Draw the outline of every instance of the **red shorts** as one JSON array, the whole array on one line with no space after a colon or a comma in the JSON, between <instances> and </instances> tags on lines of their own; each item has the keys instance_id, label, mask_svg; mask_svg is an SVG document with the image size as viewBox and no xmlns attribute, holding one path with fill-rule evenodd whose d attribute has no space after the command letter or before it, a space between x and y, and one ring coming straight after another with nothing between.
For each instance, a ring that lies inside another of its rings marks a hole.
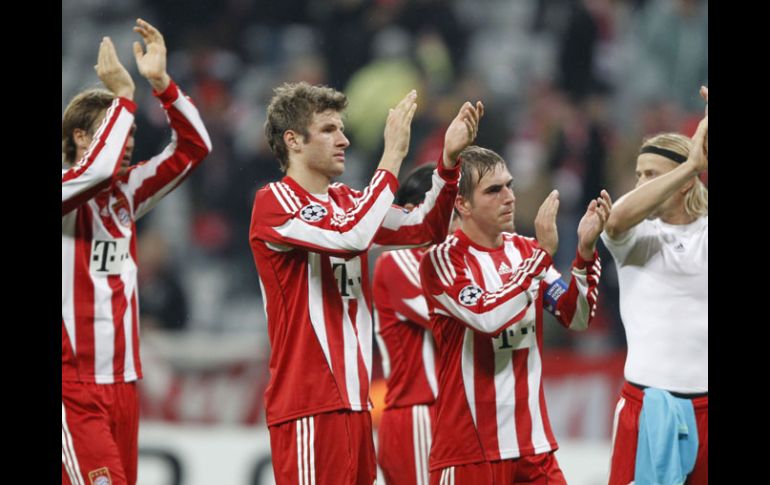
<instances>
[{"instance_id":1,"label":"red shorts","mask_svg":"<svg viewBox=\"0 0 770 485\"><path fill-rule=\"evenodd\" d=\"M368 411L358 412L340 410L290 421L269 427L273 468L276 485L372 485L376 478L376 466L370 413Z\"/></svg>"},{"instance_id":2,"label":"red shorts","mask_svg":"<svg viewBox=\"0 0 770 485\"><path fill-rule=\"evenodd\" d=\"M136 383L97 384L63 381L62 386L62 483L76 485L134 485L137 479L139 406Z\"/></svg>"},{"instance_id":3,"label":"red shorts","mask_svg":"<svg viewBox=\"0 0 770 485\"><path fill-rule=\"evenodd\" d=\"M644 392L638 388L626 382L621 390L621 396L615 412L615 418L613 428L613 446L609 485L625 485L634 480L636 455L638 439L638 423L644 396ZM696 461L693 471L687 476L686 485L708 485L708 396L692 399L699 442Z\"/></svg>"},{"instance_id":4,"label":"red shorts","mask_svg":"<svg viewBox=\"0 0 770 485\"><path fill-rule=\"evenodd\" d=\"M427 485L429 476L428 461L430 451L433 425L435 421L435 408L431 405L417 405L400 408L388 409L383 412L378 432L378 463L382 471L386 484L409 485Z\"/></svg>"},{"instance_id":5,"label":"red shorts","mask_svg":"<svg viewBox=\"0 0 770 485\"><path fill-rule=\"evenodd\" d=\"M512 485L516 484L529 485L566 485L566 481L555 457L554 452L548 452L515 459L510 459L492 462L486 462L449 467L431 472L430 477L430 485Z\"/></svg>"}]
</instances>

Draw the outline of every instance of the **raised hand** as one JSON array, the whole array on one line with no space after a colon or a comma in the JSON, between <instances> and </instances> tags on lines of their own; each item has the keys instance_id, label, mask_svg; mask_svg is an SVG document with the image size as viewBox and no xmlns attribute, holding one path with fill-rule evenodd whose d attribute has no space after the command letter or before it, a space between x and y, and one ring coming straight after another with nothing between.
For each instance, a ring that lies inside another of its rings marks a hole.
<instances>
[{"instance_id":1,"label":"raised hand","mask_svg":"<svg viewBox=\"0 0 770 485\"><path fill-rule=\"evenodd\" d=\"M384 150L380 168L384 168L398 175L401 163L408 153L411 131L411 123L417 106L416 103L417 94L415 90L412 90L398 103L396 107L389 110L389 113L384 131Z\"/></svg>"},{"instance_id":2,"label":"raised hand","mask_svg":"<svg viewBox=\"0 0 770 485\"><path fill-rule=\"evenodd\" d=\"M102 41L99 48L97 63L94 68L99 78L107 89L117 96L133 99L135 87L134 83L129 73L121 63L117 55L114 45L109 37L103 37Z\"/></svg>"},{"instance_id":3,"label":"raised hand","mask_svg":"<svg viewBox=\"0 0 770 485\"><path fill-rule=\"evenodd\" d=\"M702 98L706 101L706 105L705 114L707 117L708 113L708 88L704 86L701 86L700 90L700 94Z\"/></svg>"},{"instance_id":4,"label":"raised hand","mask_svg":"<svg viewBox=\"0 0 770 485\"><path fill-rule=\"evenodd\" d=\"M705 116L700 122L692 139L692 145L688 159L686 163L691 164L698 174L708 169L708 116Z\"/></svg>"},{"instance_id":5,"label":"raised hand","mask_svg":"<svg viewBox=\"0 0 770 485\"><path fill-rule=\"evenodd\" d=\"M592 200L589 204L585 214L580 220L577 231L578 239L578 251L581 257L585 260L592 260L596 247L596 243L603 229L611 211L612 203L610 196L606 190L602 190L599 198Z\"/></svg>"},{"instance_id":6,"label":"raised hand","mask_svg":"<svg viewBox=\"0 0 770 485\"><path fill-rule=\"evenodd\" d=\"M547 251L553 258L558 248L558 234L556 220L559 205L558 190L553 190L547 197L539 209L534 222L535 226L536 236L540 247Z\"/></svg>"},{"instance_id":7,"label":"raised hand","mask_svg":"<svg viewBox=\"0 0 770 485\"><path fill-rule=\"evenodd\" d=\"M708 116L708 88L704 86L701 86L700 93L703 98L706 102L705 115ZM703 149L705 153L706 159L708 158L708 131L706 130L703 143Z\"/></svg>"},{"instance_id":8,"label":"raised hand","mask_svg":"<svg viewBox=\"0 0 770 485\"><path fill-rule=\"evenodd\" d=\"M484 107L481 101L477 101L475 107L469 102L464 103L446 131L445 135L443 157L443 163L446 168L453 168L456 164L457 158L461 151L472 143L476 138L478 131L479 122L484 113Z\"/></svg>"},{"instance_id":9,"label":"raised hand","mask_svg":"<svg viewBox=\"0 0 770 485\"><path fill-rule=\"evenodd\" d=\"M133 43L133 50L139 72L144 77L148 80L156 92L160 92L165 91L170 82L170 78L166 70L167 56L167 52L164 40L162 35L157 29L147 22L141 19L136 19L136 26L132 29L141 35L145 45L146 53L143 50L139 42L137 41Z\"/></svg>"}]
</instances>

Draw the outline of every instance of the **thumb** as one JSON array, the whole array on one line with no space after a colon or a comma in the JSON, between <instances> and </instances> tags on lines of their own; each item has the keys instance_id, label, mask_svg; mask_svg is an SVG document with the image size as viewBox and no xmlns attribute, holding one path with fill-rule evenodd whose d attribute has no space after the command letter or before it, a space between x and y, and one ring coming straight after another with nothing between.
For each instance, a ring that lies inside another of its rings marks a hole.
<instances>
[{"instance_id":1,"label":"thumb","mask_svg":"<svg viewBox=\"0 0 770 485\"><path fill-rule=\"evenodd\" d=\"M136 60L138 63L141 59L143 55L141 46L139 42L135 41L134 43L133 41L133 52Z\"/></svg>"}]
</instances>

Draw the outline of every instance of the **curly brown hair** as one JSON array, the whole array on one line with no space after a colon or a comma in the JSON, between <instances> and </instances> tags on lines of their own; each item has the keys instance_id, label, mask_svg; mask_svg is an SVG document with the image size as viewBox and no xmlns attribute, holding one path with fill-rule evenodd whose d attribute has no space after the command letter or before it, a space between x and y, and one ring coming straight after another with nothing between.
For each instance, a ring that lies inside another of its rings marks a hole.
<instances>
[{"instance_id":1,"label":"curly brown hair","mask_svg":"<svg viewBox=\"0 0 770 485\"><path fill-rule=\"evenodd\" d=\"M283 138L284 133L288 130L294 131L307 138L309 134L307 130L315 113L320 113L330 109L341 113L347 106L348 101L346 96L342 93L326 86L311 85L305 82L298 83L286 83L274 89L274 95L267 109L267 119L264 126L266 136L272 152L278 158L281 170L285 173L289 165L288 150Z\"/></svg>"}]
</instances>

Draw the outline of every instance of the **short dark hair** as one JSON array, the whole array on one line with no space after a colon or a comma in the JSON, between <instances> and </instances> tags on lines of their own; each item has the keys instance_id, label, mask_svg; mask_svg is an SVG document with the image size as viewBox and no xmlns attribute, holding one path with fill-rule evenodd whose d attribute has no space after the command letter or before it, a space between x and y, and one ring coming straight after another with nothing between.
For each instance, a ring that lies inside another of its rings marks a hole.
<instances>
[{"instance_id":1,"label":"short dark hair","mask_svg":"<svg viewBox=\"0 0 770 485\"><path fill-rule=\"evenodd\" d=\"M306 137L310 136L307 129L311 123L313 115L331 109L341 113L347 106L348 100L344 94L329 87L309 84L305 82L286 83L274 89L274 95L267 109L267 119L264 126L265 133L271 150L278 159L283 173L287 170L289 161L287 147L283 139L283 134L288 130L292 130Z\"/></svg>"},{"instance_id":2,"label":"short dark hair","mask_svg":"<svg viewBox=\"0 0 770 485\"><path fill-rule=\"evenodd\" d=\"M435 167L431 164L423 165L412 170L400 186L395 196L395 204L403 206L409 203L416 205L420 204L424 199L426 194L430 189L432 185L432 178Z\"/></svg>"},{"instance_id":3,"label":"short dark hair","mask_svg":"<svg viewBox=\"0 0 770 485\"><path fill-rule=\"evenodd\" d=\"M473 145L467 147L460 153L459 157L461 161L461 176L459 186L458 194L464 198L470 200L473 192L478 183L487 173L491 172L499 165L505 165L505 162L501 156L492 150Z\"/></svg>"},{"instance_id":4,"label":"short dark hair","mask_svg":"<svg viewBox=\"0 0 770 485\"><path fill-rule=\"evenodd\" d=\"M75 129L81 129L92 135L97 128L96 124L103 112L109 108L116 96L105 89L89 89L78 94L71 100L65 109L62 121L62 162L70 165L76 162L75 158L77 150L73 135Z\"/></svg>"}]
</instances>

